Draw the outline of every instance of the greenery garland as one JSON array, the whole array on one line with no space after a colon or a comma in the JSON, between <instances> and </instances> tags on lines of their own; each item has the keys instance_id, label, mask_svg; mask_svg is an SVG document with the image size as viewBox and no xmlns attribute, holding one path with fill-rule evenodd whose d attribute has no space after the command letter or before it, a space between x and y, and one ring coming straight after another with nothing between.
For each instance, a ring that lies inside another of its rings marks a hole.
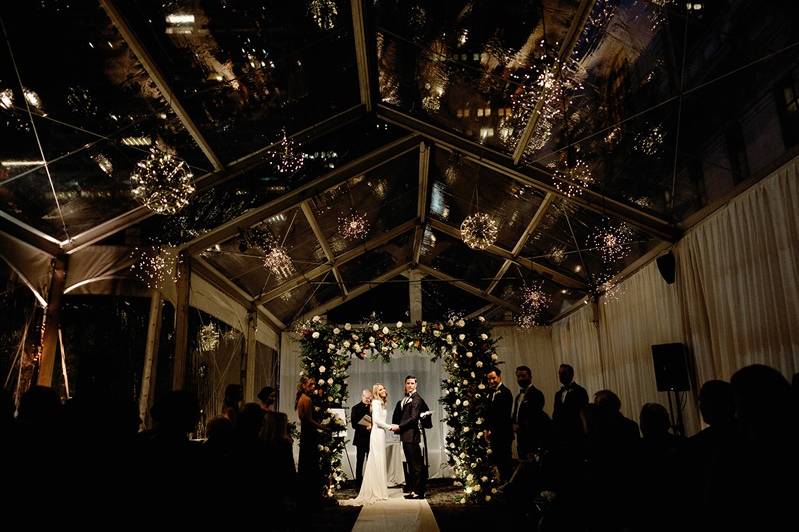
<instances>
[{"instance_id":1,"label":"greenery garland","mask_svg":"<svg viewBox=\"0 0 799 532\"><path fill-rule=\"evenodd\" d=\"M347 380L352 357L389 362L394 350L414 350L430 354L432 362L442 357L448 377L442 381L442 403L447 415L445 420L450 428L446 437L448 460L463 488L462 502L488 502L496 491L497 480L487 458L491 453L483 433L489 393L486 375L499 361L495 349L497 340L491 338L491 330L483 317L468 320L454 318L444 322L421 322L409 327L400 322L391 326L369 323L357 330L348 323L342 326L327 324L317 315L299 328L300 337L302 374L311 377L317 384L317 394L313 397L315 419L322 423L336 423L335 418L328 410L345 404L347 397ZM324 432L319 446L322 474L327 479L326 492L329 497L345 478L340 459L345 449L345 439L336 432Z\"/></svg>"}]
</instances>

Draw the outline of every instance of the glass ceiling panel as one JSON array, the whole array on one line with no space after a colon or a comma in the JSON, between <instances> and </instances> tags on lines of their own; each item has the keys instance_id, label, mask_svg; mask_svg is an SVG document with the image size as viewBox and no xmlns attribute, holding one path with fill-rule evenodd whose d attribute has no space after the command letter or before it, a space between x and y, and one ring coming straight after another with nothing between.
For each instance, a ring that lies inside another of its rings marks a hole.
<instances>
[{"instance_id":1,"label":"glass ceiling panel","mask_svg":"<svg viewBox=\"0 0 799 532\"><path fill-rule=\"evenodd\" d=\"M308 142L302 149L308 156L302 170L295 175L287 177L280 174L268 163L262 163L250 170L194 197L189 205L175 216L155 216L142 223L141 228L144 240L150 242L167 242L174 244L188 241L240 215L329 172L336 167L358 158L408 133L366 117L318 139Z\"/></svg>"},{"instance_id":2,"label":"glass ceiling panel","mask_svg":"<svg viewBox=\"0 0 799 532\"><path fill-rule=\"evenodd\" d=\"M410 261L410 250L413 234L413 230L405 234L393 239L386 244L359 257L343 265L339 269L347 287L352 288L370 281L405 262Z\"/></svg>"},{"instance_id":3,"label":"glass ceiling panel","mask_svg":"<svg viewBox=\"0 0 799 532\"><path fill-rule=\"evenodd\" d=\"M161 149L172 152L193 166L195 175L202 175L209 164L98 5L81 3L36 3L16 2L5 7L3 17L14 60L5 45L0 52L0 134L4 140L0 150L0 188L2 192L0 207L16 215L31 225L58 238L66 238L60 219L50 209L34 208L29 212L21 212L14 206L29 203L31 199L19 197L24 191L40 195L52 195L32 124L33 119L45 158L49 161L53 184L62 209L69 234L74 235L91 226L137 206L129 196L129 176L138 161L147 156L148 144L156 143Z\"/></svg>"},{"instance_id":4,"label":"glass ceiling panel","mask_svg":"<svg viewBox=\"0 0 799 532\"><path fill-rule=\"evenodd\" d=\"M380 321L392 323L398 321L408 322L409 318L409 295L408 280L402 276L398 276L373 288L367 292L338 306L328 312L328 323L363 323L372 319L372 313L375 313L375 318Z\"/></svg>"},{"instance_id":5,"label":"glass ceiling panel","mask_svg":"<svg viewBox=\"0 0 799 532\"><path fill-rule=\"evenodd\" d=\"M509 250L513 249L525 229L533 217L544 197L543 193L473 163L465 161L442 149L436 149L431 164L431 177L433 183L430 195L430 213L432 217L458 228L466 217L478 210L490 214L498 223L499 228L497 244Z\"/></svg>"},{"instance_id":6,"label":"glass ceiling panel","mask_svg":"<svg viewBox=\"0 0 799 532\"><path fill-rule=\"evenodd\" d=\"M447 319L450 315L457 314L463 316L475 311L485 306L488 302L448 283L428 276L422 280L422 319L431 321Z\"/></svg>"},{"instance_id":7,"label":"glass ceiling panel","mask_svg":"<svg viewBox=\"0 0 799 532\"><path fill-rule=\"evenodd\" d=\"M363 242L416 217L417 213L419 156L418 151L413 151L363 175L354 177L338 186L315 197L312 203L312 207L321 229L328 241L334 254L338 255L363 244ZM341 232L342 221L353 214L363 216L367 225L367 232L363 234L363 238L347 237Z\"/></svg>"},{"instance_id":8,"label":"glass ceiling panel","mask_svg":"<svg viewBox=\"0 0 799 532\"><path fill-rule=\"evenodd\" d=\"M380 75L380 94L383 102L432 121L477 142L512 152L516 142L500 132L513 120L524 121L525 110L514 109L514 101L547 62L542 56L554 56L569 27L577 1L511 2L462 2L378 2L376 6L378 67Z\"/></svg>"},{"instance_id":9,"label":"glass ceiling panel","mask_svg":"<svg viewBox=\"0 0 799 532\"><path fill-rule=\"evenodd\" d=\"M463 280L474 286L484 289L488 287L503 263L503 259L491 255L484 251L473 250L464 244L461 240L455 239L434 230L432 231L428 228L425 235L425 239L429 244L423 247L423 251L420 261L425 264L459 280Z\"/></svg>"},{"instance_id":10,"label":"glass ceiling panel","mask_svg":"<svg viewBox=\"0 0 799 532\"><path fill-rule=\"evenodd\" d=\"M269 1L232 3L222 0L184 1L156 3L140 1L119 3L126 17L167 78L168 82L203 134L223 162L229 162L276 141L282 127L291 134L360 103L350 1L336 0L324 20L314 20L306 2Z\"/></svg>"},{"instance_id":11,"label":"glass ceiling panel","mask_svg":"<svg viewBox=\"0 0 799 532\"><path fill-rule=\"evenodd\" d=\"M332 272L328 272L316 278L309 283L303 284L284 294L280 297L266 303L265 307L277 316L282 321L288 325L295 319L312 310L319 305L340 294Z\"/></svg>"}]
</instances>

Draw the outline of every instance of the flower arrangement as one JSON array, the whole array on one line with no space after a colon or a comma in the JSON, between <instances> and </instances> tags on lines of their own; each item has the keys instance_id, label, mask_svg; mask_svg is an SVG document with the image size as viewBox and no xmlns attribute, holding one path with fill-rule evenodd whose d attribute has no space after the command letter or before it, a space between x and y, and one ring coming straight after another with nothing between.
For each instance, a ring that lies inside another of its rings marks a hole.
<instances>
[{"instance_id":1,"label":"flower arrangement","mask_svg":"<svg viewBox=\"0 0 799 532\"><path fill-rule=\"evenodd\" d=\"M449 377L442 381L442 396L440 400L446 413L445 420L450 428L446 439L449 462L463 488L461 502L488 502L496 491L496 481L493 471L486 458L490 453L483 431L488 394L486 374L499 362L495 349L497 340L491 337L491 330L483 317L468 320L455 316L444 322L419 322L410 326L400 322L388 325L370 321L357 329L348 323L343 325L332 325L316 316L299 327L302 371L317 383L317 394L314 398L314 412L320 422L331 423L335 416L328 414L329 409L344 404L347 398L347 379L352 357L390 362L392 352L411 350L429 353L432 361L442 358ZM333 431L323 435L319 448L323 478L327 478L327 492L330 497L344 478L340 463L345 441Z\"/></svg>"}]
</instances>

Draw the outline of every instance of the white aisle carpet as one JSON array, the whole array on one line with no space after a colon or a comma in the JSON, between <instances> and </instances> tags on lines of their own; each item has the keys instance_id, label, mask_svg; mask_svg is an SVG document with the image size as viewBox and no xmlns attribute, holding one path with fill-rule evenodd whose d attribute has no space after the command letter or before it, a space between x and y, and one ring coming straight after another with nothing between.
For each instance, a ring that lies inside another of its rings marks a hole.
<instances>
[{"instance_id":1,"label":"white aisle carpet","mask_svg":"<svg viewBox=\"0 0 799 532\"><path fill-rule=\"evenodd\" d=\"M362 507L352 532L410 532L414 531L427 532L440 532L437 523L427 500L407 500L403 498L403 493L401 489L389 489L389 500Z\"/></svg>"}]
</instances>

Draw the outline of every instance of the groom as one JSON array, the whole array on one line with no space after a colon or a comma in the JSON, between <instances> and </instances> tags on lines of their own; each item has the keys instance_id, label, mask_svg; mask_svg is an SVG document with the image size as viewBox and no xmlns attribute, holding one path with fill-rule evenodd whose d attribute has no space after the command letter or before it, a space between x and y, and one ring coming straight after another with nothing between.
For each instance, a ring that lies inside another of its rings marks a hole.
<instances>
[{"instance_id":1,"label":"groom","mask_svg":"<svg viewBox=\"0 0 799 532\"><path fill-rule=\"evenodd\" d=\"M398 427L391 429L400 435L403 447L403 451L409 468L408 482L410 493L404 497L408 499L424 499L426 477L420 444L421 436L419 425L420 415L427 410L427 406L422 398L416 392L417 384L415 376L410 375L405 378L405 396L398 405L399 412L395 411L393 422Z\"/></svg>"}]
</instances>

